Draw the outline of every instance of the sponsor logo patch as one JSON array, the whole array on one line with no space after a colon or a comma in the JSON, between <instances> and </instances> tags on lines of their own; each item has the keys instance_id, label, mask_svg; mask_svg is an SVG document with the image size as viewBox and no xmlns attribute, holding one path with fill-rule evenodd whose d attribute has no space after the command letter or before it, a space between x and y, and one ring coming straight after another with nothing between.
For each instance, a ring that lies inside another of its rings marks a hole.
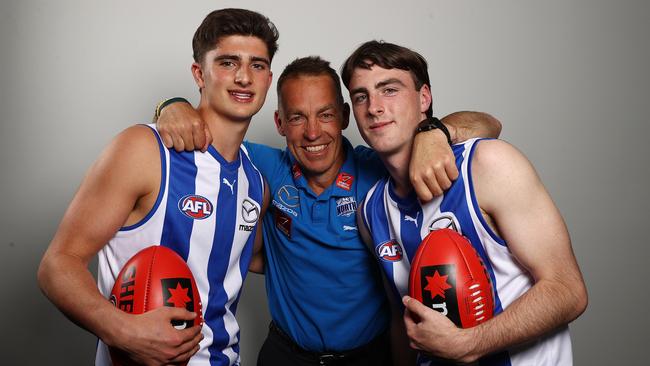
<instances>
[{"instance_id":1,"label":"sponsor logo patch","mask_svg":"<svg viewBox=\"0 0 650 366\"><path fill-rule=\"evenodd\" d=\"M190 311L194 311L193 293L190 278L166 278L161 280L163 295L163 302L164 306L173 307L184 308ZM186 321L180 320L172 320L172 325L177 329L185 329L191 327L193 324L193 320Z\"/></svg>"},{"instance_id":2,"label":"sponsor logo patch","mask_svg":"<svg viewBox=\"0 0 650 366\"><path fill-rule=\"evenodd\" d=\"M302 174L301 170L298 164L297 163L293 163L295 164L292 167L292 174L294 179L298 179Z\"/></svg>"},{"instance_id":3,"label":"sponsor logo patch","mask_svg":"<svg viewBox=\"0 0 650 366\"><path fill-rule=\"evenodd\" d=\"M351 189L354 179L352 175L342 172L337 176L336 183L336 185L341 188L349 191Z\"/></svg>"},{"instance_id":4,"label":"sponsor logo patch","mask_svg":"<svg viewBox=\"0 0 650 366\"><path fill-rule=\"evenodd\" d=\"M295 186L289 185L283 185L277 192L277 196L280 202L285 206L290 208L294 208L300 206L300 198L298 190Z\"/></svg>"},{"instance_id":5,"label":"sponsor logo patch","mask_svg":"<svg viewBox=\"0 0 650 366\"><path fill-rule=\"evenodd\" d=\"M245 231L250 232L254 230L255 226L254 224L258 221L260 213L260 209L258 205L253 201L248 198L245 198L242 203L241 212L241 216L244 221L249 224L239 224L239 231Z\"/></svg>"},{"instance_id":6,"label":"sponsor logo patch","mask_svg":"<svg viewBox=\"0 0 650 366\"><path fill-rule=\"evenodd\" d=\"M336 207L338 216L343 216L348 217L355 213L357 209L357 203L354 197L350 196L348 197L343 197L336 200Z\"/></svg>"},{"instance_id":7,"label":"sponsor logo patch","mask_svg":"<svg viewBox=\"0 0 650 366\"><path fill-rule=\"evenodd\" d=\"M213 206L211 202L206 198L202 196L198 195L191 194L183 197L179 200L178 205L179 210L188 217L192 219L196 219L200 220L208 218L212 214L213 210Z\"/></svg>"},{"instance_id":8,"label":"sponsor logo patch","mask_svg":"<svg viewBox=\"0 0 650 366\"><path fill-rule=\"evenodd\" d=\"M291 238L291 234L292 218L280 210L276 209L274 212L274 219L276 228L285 234L289 238Z\"/></svg>"},{"instance_id":9,"label":"sponsor logo patch","mask_svg":"<svg viewBox=\"0 0 650 366\"><path fill-rule=\"evenodd\" d=\"M243 201L241 211L242 218L245 222L250 223L254 223L258 220L260 212L258 205L247 197Z\"/></svg>"},{"instance_id":10,"label":"sponsor logo patch","mask_svg":"<svg viewBox=\"0 0 650 366\"><path fill-rule=\"evenodd\" d=\"M381 244L376 247L376 253L377 257L384 261L390 262L394 262L401 261L403 256L403 252L401 247L395 240L391 240Z\"/></svg>"},{"instance_id":11,"label":"sponsor logo patch","mask_svg":"<svg viewBox=\"0 0 650 366\"><path fill-rule=\"evenodd\" d=\"M446 265L438 265L422 267L420 271L420 284L422 287L423 304L437 311L446 316L458 326L461 327L460 315L458 312L458 303L456 289L456 265L448 264Z\"/></svg>"}]
</instances>

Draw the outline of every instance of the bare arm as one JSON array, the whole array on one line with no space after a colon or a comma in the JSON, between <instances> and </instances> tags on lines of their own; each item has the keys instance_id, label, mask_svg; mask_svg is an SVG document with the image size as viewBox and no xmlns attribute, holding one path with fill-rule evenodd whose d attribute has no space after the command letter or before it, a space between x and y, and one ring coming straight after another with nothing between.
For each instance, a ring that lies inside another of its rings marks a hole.
<instances>
[{"instance_id":1,"label":"bare arm","mask_svg":"<svg viewBox=\"0 0 650 366\"><path fill-rule=\"evenodd\" d=\"M265 217L270 201L270 194L268 184L265 182L263 202L262 211L257 223L256 230L256 234L252 257L251 262L249 265L249 271L256 273L263 274L264 272L264 262L263 239L263 218Z\"/></svg>"},{"instance_id":2,"label":"bare arm","mask_svg":"<svg viewBox=\"0 0 650 366\"><path fill-rule=\"evenodd\" d=\"M392 364L396 366L410 366L416 364L416 353L409 346L408 339L406 335L406 331L402 319L400 306L396 302L390 286L383 272L380 269L384 289L388 299L391 314L389 327L392 359ZM364 202L359 205L357 212L357 226L361 237L364 242L370 249L371 254L373 245L369 231L362 218Z\"/></svg>"},{"instance_id":3,"label":"bare arm","mask_svg":"<svg viewBox=\"0 0 650 366\"><path fill-rule=\"evenodd\" d=\"M418 196L422 201L426 202L443 193L459 175L455 163L455 158L444 133L438 129L429 131L416 134L412 148L413 152L409 167L409 171L411 182ZM488 137L497 138L501 130L501 123L490 115L486 113L465 111L453 113L441 119L449 131L452 143L459 143L475 137Z\"/></svg>"},{"instance_id":4,"label":"bare arm","mask_svg":"<svg viewBox=\"0 0 650 366\"><path fill-rule=\"evenodd\" d=\"M160 166L155 138L146 127L138 126L131 128L120 134L104 152L89 171L72 201L56 233L41 262L38 273L39 285L46 296L73 322L97 335L107 344L127 351L132 358L142 363L180 361L187 359L198 350L198 342L201 336L199 326L180 331L175 330L170 323L171 319L193 319L195 315L183 309L163 308L141 315L130 315L116 308L101 295L93 278L87 267L89 262L124 223L133 223L146 215L148 201L158 193L154 183L159 181ZM154 164L146 159L151 157L158 159ZM157 170L148 167L157 166Z\"/></svg>"},{"instance_id":5,"label":"bare arm","mask_svg":"<svg viewBox=\"0 0 650 366\"><path fill-rule=\"evenodd\" d=\"M443 357L469 362L489 353L533 340L577 318L587 306L586 288L572 250L568 232L560 214L529 161L517 149L502 141L494 140L481 142L477 148L472 166L473 181L480 207L493 219L502 237L506 240L511 251L521 265L529 271L535 283L526 293L507 307L503 313L476 327L467 329L458 328L446 318L412 299L405 297L404 301L410 311L424 317L420 324L406 319L407 332L415 346Z\"/></svg>"},{"instance_id":6,"label":"bare arm","mask_svg":"<svg viewBox=\"0 0 650 366\"><path fill-rule=\"evenodd\" d=\"M206 123L202 120L198 113L189 103L179 102L175 102L164 107L160 112L160 116L156 122L159 133L166 147L173 148L177 151L187 151L200 150L205 152L213 139L208 128Z\"/></svg>"}]
</instances>

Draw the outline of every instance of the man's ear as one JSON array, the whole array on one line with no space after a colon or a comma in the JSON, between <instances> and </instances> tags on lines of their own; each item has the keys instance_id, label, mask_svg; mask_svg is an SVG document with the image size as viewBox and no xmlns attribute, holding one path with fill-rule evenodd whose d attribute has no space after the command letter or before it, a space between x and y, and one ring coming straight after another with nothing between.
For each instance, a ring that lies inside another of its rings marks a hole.
<instances>
[{"instance_id":1,"label":"man's ear","mask_svg":"<svg viewBox=\"0 0 650 366\"><path fill-rule=\"evenodd\" d=\"M284 125L281 120L279 110L276 110L274 114L274 119L277 131L282 136L286 136L284 129Z\"/></svg>"},{"instance_id":2,"label":"man's ear","mask_svg":"<svg viewBox=\"0 0 650 366\"><path fill-rule=\"evenodd\" d=\"M345 130L348 127L349 123L350 111L350 107L348 103L344 103L343 105L342 112L342 123L341 130Z\"/></svg>"},{"instance_id":3,"label":"man's ear","mask_svg":"<svg viewBox=\"0 0 650 366\"><path fill-rule=\"evenodd\" d=\"M426 113L430 106L432 102L432 98L431 91L428 85L424 84L423 84L419 92L420 96L421 109L420 113Z\"/></svg>"},{"instance_id":4,"label":"man's ear","mask_svg":"<svg viewBox=\"0 0 650 366\"><path fill-rule=\"evenodd\" d=\"M196 62L194 62L191 66L191 71L196 84L199 86L199 89L203 89L205 86L205 84L203 76L203 72L200 64Z\"/></svg>"}]
</instances>

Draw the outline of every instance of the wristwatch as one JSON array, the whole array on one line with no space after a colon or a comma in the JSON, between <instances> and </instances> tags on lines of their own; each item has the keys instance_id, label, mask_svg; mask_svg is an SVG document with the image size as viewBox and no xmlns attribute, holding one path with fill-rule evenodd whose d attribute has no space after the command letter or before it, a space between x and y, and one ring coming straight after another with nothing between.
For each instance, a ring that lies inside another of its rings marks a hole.
<instances>
[{"instance_id":1,"label":"wristwatch","mask_svg":"<svg viewBox=\"0 0 650 366\"><path fill-rule=\"evenodd\" d=\"M438 118L434 117L429 117L419 123L415 133L418 133L435 129L439 129L446 135L449 145L452 145L450 134L447 128Z\"/></svg>"}]
</instances>

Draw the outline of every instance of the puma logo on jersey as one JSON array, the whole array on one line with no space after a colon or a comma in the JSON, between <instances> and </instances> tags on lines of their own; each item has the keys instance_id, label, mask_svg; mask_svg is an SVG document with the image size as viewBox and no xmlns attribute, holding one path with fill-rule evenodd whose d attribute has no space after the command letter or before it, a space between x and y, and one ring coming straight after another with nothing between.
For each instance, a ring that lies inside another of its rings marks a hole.
<instances>
[{"instance_id":1,"label":"puma logo on jersey","mask_svg":"<svg viewBox=\"0 0 650 366\"><path fill-rule=\"evenodd\" d=\"M408 215L404 215L404 219L405 221L409 221L414 223L416 227L418 227L418 223L417 220L419 216L419 211L418 211L415 218L412 217Z\"/></svg>"},{"instance_id":2,"label":"puma logo on jersey","mask_svg":"<svg viewBox=\"0 0 650 366\"><path fill-rule=\"evenodd\" d=\"M231 183L225 178L223 178L221 182L231 188L231 194L234 194L234 185L236 181L236 179Z\"/></svg>"},{"instance_id":3,"label":"puma logo on jersey","mask_svg":"<svg viewBox=\"0 0 650 366\"><path fill-rule=\"evenodd\" d=\"M213 210L213 206L211 202L206 198L202 196L198 195L191 194L183 197L179 200L178 205L179 210L189 218L202 220L210 216Z\"/></svg>"},{"instance_id":4,"label":"puma logo on jersey","mask_svg":"<svg viewBox=\"0 0 650 366\"><path fill-rule=\"evenodd\" d=\"M353 226L343 225L343 230L346 231L356 231L358 230L356 226Z\"/></svg>"}]
</instances>

